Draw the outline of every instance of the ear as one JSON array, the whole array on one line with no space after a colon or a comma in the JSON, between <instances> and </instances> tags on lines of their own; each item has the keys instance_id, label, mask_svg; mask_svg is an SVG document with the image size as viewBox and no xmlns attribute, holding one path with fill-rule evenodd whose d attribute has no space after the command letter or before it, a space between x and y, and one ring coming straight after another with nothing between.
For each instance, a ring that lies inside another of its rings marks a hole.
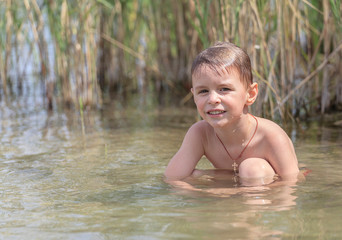
<instances>
[{"instance_id":1,"label":"ear","mask_svg":"<svg viewBox=\"0 0 342 240\"><path fill-rule=\"evenodd\" d=\"M188 96L191 97L192 96L193 99L196 105L196 99L194 94L194 90L195 89L191 88L191 93L192 93L191 96Z\"/></svg>"},{"instance_id":2,"label":"ear","mask_svg":"<svg viewBox=\"0 0 342 240\"><path fill-rule=\"evenodd\" d=\"M257 97L258 93L258 85L255 81L255 83L251 84L248 89L247 92L247 98L246 105L248 106L252 105L255 101Z\"/></svg>"}]
</instances>

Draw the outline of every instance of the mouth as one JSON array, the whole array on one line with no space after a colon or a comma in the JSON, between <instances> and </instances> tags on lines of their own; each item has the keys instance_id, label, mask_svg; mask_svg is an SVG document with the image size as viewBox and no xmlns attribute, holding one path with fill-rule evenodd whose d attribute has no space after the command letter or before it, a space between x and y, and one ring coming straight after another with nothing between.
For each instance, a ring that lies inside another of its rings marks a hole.
<instances>
[{"instance_id":1,"label":"mouth","mask_svg":"<svg viewBox=\"0 0 342 240\"><path fill-rule=\"evenodd\" d=\"M224 113L227 111L219 110L211 110L207 111L207 114L210 115L219 115Z\"/></svg>"}]
</instances>

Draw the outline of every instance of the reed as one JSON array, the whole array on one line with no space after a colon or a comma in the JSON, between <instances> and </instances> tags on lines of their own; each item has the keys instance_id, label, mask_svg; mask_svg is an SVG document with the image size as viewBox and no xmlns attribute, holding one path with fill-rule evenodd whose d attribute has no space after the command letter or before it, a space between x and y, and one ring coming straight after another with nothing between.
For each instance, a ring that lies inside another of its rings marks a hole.
<instances>
[{"instance_id":1,"label":"reed","mask_svg":"<svg viewBox=\"0 0 342 240\"><path fill-rule=\"evenodd\" d=\"M27 0L21 1L8 0L0 2L0 29L4 34L0 38L0 61L1 95L8 95L8 86L12 86L14 82L23 80L13 78L8 72L16 66L29 66L25 64L12 64L21 61L18 53L25 47L30 49L24 59L34 59L34 65L41 78L41 82L45 87L47 105L51 108L61 104L71 108L80 108L80 101L83 109L101 107L103 102L119 96L123 97L130 93L143 94L147 91L165 92L181 94L180 104L188 104L192 94L185 93L191 86L190 70L192 61L198 52L217 41L232 41L246 50L252 59L254 79L260 84L259 102L254 105L253 110L256 114L283 120L305 118L312 115L340 109L342 104L341 59L342 28L340 0L285 0L281 1L269 0L180 0L176 1L130 0L81 0L76 2L64 0Z\"/></svg>"},{"instance_id":2,"label":"reed","mask_svg":"<svg viewBox=\"0 0 342 240\"><path fill-rule=\"evenodd\" d=\"M9 63L10 57L9 59L12 43L11 39L12 35L12 27L13 23L12 10L11 12L12 6L12 1L10 0L6 0L6 5L5 16L7 20L5 29L6 35L4 54L4 59L0 59L0 63L3 67L1 70L2 85L3 89L3 93L6 97L7 93L7 72L9 67L10 67Z\"/></svg>"}]
</instances>

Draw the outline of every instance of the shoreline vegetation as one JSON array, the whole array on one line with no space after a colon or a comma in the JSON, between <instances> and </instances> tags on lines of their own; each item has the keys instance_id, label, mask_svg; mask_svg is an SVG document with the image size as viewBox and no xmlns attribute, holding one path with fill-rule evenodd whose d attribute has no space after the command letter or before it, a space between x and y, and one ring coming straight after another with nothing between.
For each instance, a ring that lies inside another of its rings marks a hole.
<instances>
[{"instance_id":1,"label":"shoreline vegetation","mask_svg":"<svg viewBox=\"0 0 342 240\"><path fill-rule=\"evenodd\" d=\"M144 94L151 91L157 94L175 94L177 103L181 105L191 104L191 95L189 91L191 84L190 68L194 57L202 50L217 41L231 41L246 50L252 61L254 80L258 82L260 90L258 100L251 110L257 115L284 121L302 119L342 109L342 27L340 0L249 0L166 0L162 1L144 0L81 0L77 1L57 0L1 0L0 5L1 30L0 43L0 101L14 93L22 91L28 74L35 74L43 90L47 109L52 109L59 105L80 110L100 108L105 102L132 94Z\"/></svg>"}]
</instances>

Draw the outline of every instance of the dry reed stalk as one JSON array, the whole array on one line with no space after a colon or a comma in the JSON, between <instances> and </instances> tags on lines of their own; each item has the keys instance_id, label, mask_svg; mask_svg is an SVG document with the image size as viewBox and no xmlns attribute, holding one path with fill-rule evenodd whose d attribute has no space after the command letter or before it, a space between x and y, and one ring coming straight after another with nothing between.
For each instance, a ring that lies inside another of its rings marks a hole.
<instances>
[{"instance_id":1,"label":"dry reed stalk","mask_svg":"<svg viewBox=\"0 0 342 240\"><path fill-rule=\"evenodd\" d=\"M257 5L255 0L253 0L249 2L249 3L255 17L255 23L259 31L261 40L261 49L264 53L266 58L266 62L267 66L273 66L271 57L269 49L266 40L265 33L263 27L264 25L261 20L258 10ZM274 67L271 67L268 71L267 76L268 74L267 79L270 85L272 85L277 93L279 92L277 85L278 84L273 84L273 80L275 76ZM264 101L267 101L267 98L270 105L270 109L271 117L274 118L274 104L272 98L270 94L270 90L271 89L267 88L265 95ZM284 114L283 108L280 108L279 111L280 114L283 118L283 112Z\"/></svg>"},{"instance_id":2,"label":"dry reed stalk","mask_svg":"<svg viewBox=\"0 0 342 240\"><path fill-rule=\"evenodd\" d=\"M31 6L28 0L23 0L25 7L28 14L28 18L30 22L34 40L38 48L40 58L41 70L42 75L45 76L47 71L45 63L43 49L39 36L39 30L35 24L35 22L34 17L32 13ZM39 18L41 18L40 16Z\"/></svg>"},{"instance_id":3,"label":"dry reed stalk","mask_svg":"<svg viewBox=\"0 0 342 240\"><path fill-rule=\"evenodd\" d=\"M312 65L310 64L313 64L314 58L313 59L315 44L311 41L305 41L305 45L303 49L303 50L306 54L303 54L304 58L306 61L306 65L307 66L303 67L304 71L304 75L307 76L309 72L311 72ZM315 81L311 81L308 85L308 87L306 90L306 96L304 96L303 103L300 107L304 108L305 112L305 118L309 118L308 117L312 111L312 106L308 104L310 100L307 96L315 96L315 85L316 87ZM309 13L311 13L310 8L314 9L304 1L303 1L306 5L303 12L303 16L305 20L305 26L307 26L309 22ZM307 27L303 27L302 31L304 32L306 40L307 39L311 39L313 38L313 34L311 32ZM298 113L297 115L299 115L299 110Z\"/></svg>"},{"instance_id":4,"label":"dry reed stalk","mask_svg":"<svg viewBox=\"0 0 342 240\"><path fill-rule=\"evenodd\" d=\"M3 61L1 56L0 59L0 75L2 82L2 87L4 95L7 96L7 83L4 71L4 66ZM2 52L2 50L0 46L0 55ZM0 96L0 101L1 99L1 94Z\"/></svg>"},{"instance_id":5,"label":"dry reed stalk","mask_svg":"<svg viewBox=\"0 0 342 240\"><path fill-rule=\"evenodd\" d=\"M87 106L87 101L85 98L85 90L86 86L85 85L86 80L85 67L86 69L84 57L82 52L86 50L83 49L82 42L82 34L82 30L80 29L82 23L78 21L77 23L74 23L77 30L77 32L74 32L76 41L71 44L70 49L73 53L72 56L72 60L70 68L70 74L68 75L74 75L74 84L71 80L73 78L69 78L70 85L73 86L72 91L73 101L75 105L75 101L77 99L82 102L82 105ZM77 106L82 109L81 104L79 107L76 103L76 107Z\"/></svg>"},{"instance_id":6,"label":"dry reed stalk","mask_svg":"<svg viewBox=\"0 0 342 240\"><path fill-rule=\"evenodd\" d=\"M70 74L69 83L72 87L72 97L73 105L79 107L79 108L88 107L95 105L93 96L93 92L95 89L92 82L94 77L93 70L92 52L96 50L91 44L90 39L93 34L91 30L91 24L90 20L92 16L91 13L91 5L85 1L81 1L83 2L79 2L79 7L84 10L79 12L73 19L71 28L76 30L70 31L70 39L67 40L71 43L69 47L72 54L72 57L70 63ZM82 102L82 106L78 104ZM75 39L74 41L71 39Z\"/></svg>"},{"instance_id":7,"label":"dry reed stalk","mask_svg":"<svg viewBox=\"0 0 342 240\"><path fill-rule=\"evenodd\" d=\"M310 2L306 0L302 0L302 1L313 9L317 12L321 13L323 16L323 12L321 11L311 3ZM310 24L308 22L305 24Z\"/></svg>"},{"instance_id":8,"label":"dry reed stalk","mask_svg":"<svg viewBox=\"0 0 342 240\"><path fill-rule=\"evenodd\" d=\"M173 13L175 17L176 25L176 34L177 50L178 48L176 62L176 67L174 68L178 69L178 74L177 74L179 79L183 79L186 78L187 74L187 69L186 62L188 48L187 43L185 27L185 19L183 18L184 14L183 9L182 2L176 1L172 1L172 5Z\"/></svg>"},{"instance_id":9,"label":"dry reed stalk","mask_svg":"<svg viewBox=\"0 0 342 240\"><path fill-rule=\"evenodd\" d=\"M209 13L207 26L208 30L208 35L209 43L211 43L217 41L217 39L222 39L221 34L221 30L219 24L219 18L217 17L219 14L219 8L218 1L213 1L209 6Z\"/></svg>"},{"instance_id":10,"label":"dry reed stalk","mask_svg":"<svg viewBox=\"0 0 342 240\"><path fill-rule=\"evenodd\" d=\"M61 15L60 19L61 23L61 39L64 43L66 46L65 45L65 50L61 51L59 51L59 56L58 60L60 64L59 73L62 79L61 83L62 87L63 100L65 104L67 107L71 107L72 103L76 101L72 100L78 97L76 96L73 97L71 90L71 86L69 81L70 65L70 61L69 57L70 53L69 51L70 43L70 38L71 34L69 29L70 23L68 11L68 5L66 0L62 1L61 10ZM55 43L59 44L58 42Z\"/></svg>"},{"instance_id":11,"label":"dry reed stalk","mask_svg":"<svg viewBox=\"0 0 342 240\"><path fill-rule=\"evenodd\" d=\"M146 61L145 56L137 52L120 42L110 37L104 33L103 34L102 32L101 37L110 43L123 50L134 57L140 59L144 61ZM162 74L158 67L153 63L147 63L147 69L151 70L152 71L156 74L162 76ZM167 84L172 87L174 87L174 84L171 82L167 80L166 79Z\"/></svg>"},{"instance_id":12,"label":"dry reed stalk","mask_svg":"<svg viewBox=\"0 0 342 240\"><path fill-rule=\"evenodd\" d=\"M238 10L235 14L236 9L240 7L239 5L237 8L236 4L236 0L234 3L234 5L231 5L230 10L229 16L230 14L231 18L230 16L231 25L230 38L232 41L233 39L235 43L238 39L236 36L239 32L239 30L243 30L239 28L239 24L240 16L241 15L245 17L244 14L240 14L240 13ZM243 3L243 6L247 6L247 4L245 3ZM240 3L241 2L237 3L240 4ZM229 0L228 1L229 3ZM233 37L234 36L236 37Z\"/></svg>"},{"instance_id":13,"label":"dry reed stalk","mask_svg":"<svg viewBox=\"0 0 342 240\"><path fill-rule=\"evenodd\" d=\"M233 25L231 36L238 36L238 38L234 37L234 42L244 48L247 48L249 39L248 31L245 30L249 28L249 23L250 19L248 11L249 11L249 4L245 3L243 3L237 14L233 14L234 8L231 9Z\"/></svg>"},{"instance_id":14,"label":"dry reed stalk","mask_svg":"<svg viewBox=\"0 0 342 240\"><path fill-rule=\"evenodd\" d=\"M251 42L251 46L248 52L250 54L252 67L253 71L253 74L256 78L257 79L261 81L264 79L265 73L264 75L265 70L263 62L263 54L260 45L258 37L258 30L257 24L255 18L250 18L251 22L251 31L250 35ZM260 115L263 113L263 109L265 105L265 94L267 90L267 84L269 84L265 79L265 85L261 85L259 82L259 97L260 99L264 99L263 101L258 101L254 104L253 105L253 110L255 114Z\"/></svg>"},{"instance_id":15,"label":"dry reed stalk","mask_svg":"<svg viewBox=\"0 0 342 240\"><path fill-rule=\"evenodd\" d=\"M154 28L154 34L157 44L156 48L157 54L157 68L164 74L160 75L163 76L162 79L156 79L156 83L157 90L159 93L162 87L166 87L165 83L171 81L174 77L174 73L172 63L171 64L172 59L172 55L170 51L171 50L170 43L170 33L169 24L167 20L163 16L167 14L166 10L163 6L159 12L155 9L152 9L153 13L153 20L152 20ZM152 6L154 8L157 6Z\"/></svg>"},{"instance_id":16,"label":"dry reed stalk","mask_svg":"<svg viewBox=\"0 0 342 240\"><path fill-rule=\"evenodd\" d=\"M302 87L308 82L322 70L336 54L342 51L342 41L337 48L326 58L324 60L319 66L306 77L295 87L279 102L278 107L282 106L284 104L288 101L290 97L296 93L296 91ZM277 109L273 110L276 111Z\"/></svg>"},{"instance_id":17,"label":"dry reed stalk","mask_svg":"<svg viewBox=\"0 0 342 240\"><path fill-rule=\"evenodd\" d=\"M88 84L87 88L88 92L87 97L88 95L88 102L92 104L90 105L95 105L95 103L102 105L101 97L101 93L99 90L96 79L97 79L96 73L97 73L96 63L97 49L96 43L95 36L94 32L92 30L92 26L95 25L93 21L93 16L89 14L86 20L85 29L86 37L87 35L86 42L86 49L89 51L86 51L86 57L88 65L88 69L87 76ZM92 7L92 5L88 3L87 8L89 12ZM96 95L96 100L95 98Z\"/></svg>"},{"instance_id":18,"label":"dry reed stalk","mask_svg":"<svg viewBox=\"0 0 342 240\"><path fill-rule=\"evenodd\" d=\"M299 18L297 19L303 22L308 24L307 25L308 29L309 29L314 33L317 35L319 35L319 31L313 26L303 18L299 10L294 6L298 6L298 2L296 0L294 4L291 0L288 0L287 2L289 5L291 9L294 14L294 17Z\"/></svg>"},{"instance_id":19,"label":"dry reed stalk","mask_svg":"<svg viewBox=\"0 0 342 240\"><path fill-rule=\"evenodd\" d=\"M182 10L182 15L178 15L176 10L173 14L179 19L178 24L183 30L178 32L181 37L184 41L181 46L177 54L174 59L174 61L177 61L180 68L174 68L180 70L177 75L177 78L179 78L179 81L183 81L183 85L186 88L190 88L190 81L191 79L190 72L192 61L198 53L200 45L199 44L199 33L193 27L194 22L193 21L196 15L196 6L194 1L185 1L183 0L183 4L178 5L178 9L181 8ZM183 60L178 61L177 58L181 58Z\"/></svg>"},{"instance_id":20,"label":"dry reed stalk","mask_svg":"<svg viewBox=\"0 0 342 240\"><path fill-rule=\"evenodd\" d=\"M69 49L71 55L69 79L69 83L72 87L71 91L72 93L72 100L74 105L79 108L79 110L82 114L83 110L83 106L87 106L88 103L86 97L86 76L85 69L87 68L86 63L83 52L86 51L83 45L84 41L84 13L86 12L84 8L84 0L78 2L78 5L81 10L74 16L69 16L72 20L70 23L70 29L75 29L70 32L70 36L68 36L68 41L70 42ZM76 104L75 100L80 104Z\"/></svg>"},{"instance_id":21,"label":"dry reed stalk","mask_svg":"<svg viewBox=\"0 0 342 240\"><path fill-rule=\"evenodd\" d=\"M119 48L136 58L143 60L145 59L144 55L143 55L127 46L121 42L117 40L112 38L106 34L104 33L102 33L101 36L102 38Z\"/></svg>"},{"instance_id":22,"label":"dry reed stalk","mask_svg":"<svg viewBox=\"0 0 342 240\"><path fill-rule=\"evenodd\" d=\"M283 14L283 13L285 9L285 2L283 1L276 1L277 21L277 32L278 46L280 53L280 80L282 87L280 96L281 94L282 98L285 94L286 78L285 71L286 73L286 62L284 38L284 25L283 21L285 14Z\"/></svg>"},{"instance_id":23,"label":"dry reed stalk","mask_svg":"<svg viewBox=\"0 0 342 240\"><path fill-rule=\"evenodd\" d=\"M50 109L51 110L53 106L52 102L53 100L54 84L52 80L53 77L49 78L48 74L51 70L46 66L49 66L49 56L48 58L49 53L44 39L44 35L42 34L45 23L43 15L39 6L39 5L36 0L31 0L31 2L35 15L37 19L36 27L39 40L38 43L37 41L40 55L41 63L41 71L42 81L44 81L46 97L48 104L47 102L48 109ZM27 2L26 5L28 5Z\"/></svg>"},{"instance_id":24,"label":"dry reed stalk","mask_svg":"<svg viewBox=\"0 0 342 240\"><path fill-rule=\"evenodd\" d=\"M189 12L188 16L185 12L184 16L185 14L187 21L187 27L186 31L188 35L188 42L189 40L188 46L188 50L187 54L188 58L187 63L187 72L190 73L192 62L195 57L198 53L198 49L199 37L198 33L195 29L191 28L190 18L191 20L195 14L195 4L193 0L190 0L186 6L186 11ZM191 77L189 74L189 79L190 81Z\"/></svg>"},{"instance_id":25,"label":"dry reed stalk","mask_svg":"<svg viewBox=\"0 0 342 240\"><path fill-rule=\"evenodd\" d=\"M110 88L112 83L111 82L113 79L112 75L115 68L116 67L114 62L115 56L115 47L109 41L105 40L102 34L107 35L111 40L111 34L113 27L115 15L115 9L111 8L110 12L102 7L100 10L100 18L98 24L99 24L98 31L98 36L100 36L99 42L97 45L99 49L99 57L98 55L99 60L97 66L97 71L98 71L97 75L99 79L99 84L102 90L105 90L106 86Z\"/></svg>"},{"instance_id":26,"label":"dry reed stalk","mask_svg":"<svg viewBox=\"0 0 342 240\"><path fill-rule=\"evenodd\" d=\"M253 74L257 76L259 80L261 80L264 84L268 85L267 86L273 94L275 97L278 103L279 102L280 102L281 99L277 92L272 86L269 82L269 81L262 77L258 71L254 70L253 69Z\"/></svg>"},{"instance_id":27,"label":"dry reed stalk","mask_svg":"<svg viewBox=\"0 0 342 240\"><path fill-rule=\"evenodd\" d=\"M35 12L37 16L39 21L38 20L37 30L38 34L43 29L44 25L44 19L38 4L36 0L31 0L32 5Z\"/></svg>"},{"instance_id":28,"label":"dry reed stalk","mask_svg":"<svg viewBox=\"0 0 342 240\"><path fill-rule=\"evenodd\" d=\"M314 64L317 59L318 54L320 50L322 42L323 42L324 35L324 31L322 31L319 37L319 39L318 43L317 43L310 60L307 68L309 73L312 68Z\"/></svg>"},{"instance_id":29,"label":"dry reed stalk","mask_svg":"<svg viewBox=\"0 0 342 240\"><path fill-rule=\"evenodd\" d=\"M300 67L297 65L298 59L298 57L296 49L297 35L300 35L297 31L297 16L300 16L300 13L296 12L299 11L298 2L297 0L292 1L288 0L286 5L290 6L290 8L288 14L287 19L289 19L287 44L286 42L287 48L287 81L285 85L281 86L284 90L284 94L288 93L293 86L294 86L295 74L296 69ZM286 108L293 108L295 104L294 105L292 100L288 105L290 105ZM283 98L286 95L282 95Z\"/></svg>"},{"instance_id":30,"label":"dry reed stalk","mask_svg":"<svg viewBox=\"0 0 342 240\"><path fill-rule=\"evenodd\" d=\"M311 48L311 46L312 41L307 41L308 46L310 46L308 50L309 54L312 53L312 55L309 55L307 67L306 74L307 75L311 72L314 66L318 59L319 55L319 51L320 51L323 40L324 35L324 31L321 31L318 41L315 46L313 43ZM311 84L311 87L308 87L309 90L312 91L311 96L315 97L320 95L321 91L321 88L320 79L318 75L314 76L314 79ZM313 39L313 37L309 29L307 29L307 38L309 39ZM323 15L324 14L320 11L316 10L315 11ZM307 13L307 16L305 21L309 21L309 18Z\"/></svg>"},{"instance_id":31,"label":"dry reed stalk","mask_svg":"<svg viewBox=\"0 0 342 240\"><path fill-rule=\"evenodd\" d=\"M223 41L229 41L229 36L231 36L229 30L230 29L229 24L229 20L228 15L229 17L229 11L230 7L229 3L224 0L219 0L220 10L220 18L222 26L223 34Z\"/></svg>"},{"instance_id":32,"label":"dry reed stalk","mask_svg":"<svg viewBox=\"0 0 342 240\"><path fill-rule=\"evenodd\" d=\"M336 97L336 102L335 100L336 105L342 104L342 81L340 77L337 81L338 81L336 85L336 89L335 93ZM342 61L339 61L339 62L338 66L337 66L339 70L338 75L341 76L342 76ZM339 59L341 59L342 58L342 54L340 54Z\"/></svg>"},{"instance_id":33,"label":"dry reed stalk","mask_svg":"<svg viewBox=\"0 0 342 240\"><path fill-rule=\"evenodd\" d=\"M331 35L330 18L329 13L330 15L330 9L328 0L323 0L324 26L323 32L324 34L323 38L324 48L324 57L325 61L328 58L330 50L331 40ZM330 103L330 95L329 88L328 90L330 80L329 79L329 69L324 67L323 72L322 86L321 99L321 113L324 113L326 108L329 107Z\"/></svg>"},{"instance_id":34,"label":"dry reed stalk","mask_svg":"<svg viewBox=\"0 0 342 240\"><path fill-rule=\"evenodd\" d=\"M117 27L116 32L117 30L116 38L117 38L119 42L124 42L125 34L125 29L123 15L122 4L120 1L116 1L114 7L117 20L116 25L117 23ZM118 69L117 67L117 82L119 83L119 87L123 88L124 90L126 87L126 83L125 78L126 66L124 63L125 55L123 50L119 48L116 53Z\"/></svg>"},{"instance_id":35,"label":"dry reed stalk","mask_svg":"<svg viewBox=\"0 0 342 240\"><path fill-rule=\"evenodd\" d=\"M12 2L11 0L7 0L6 3L6 14L5 12L6 18L6 39L5 54L5 58L4 62L3 71L1 71L1 75L2 81L3 90L5 97L7 94L7 82L8 72L8 68L10 68L10 53L12 46L12 31L13 19L11 11L12 6Z\"/></svg>"}]
</instances>

